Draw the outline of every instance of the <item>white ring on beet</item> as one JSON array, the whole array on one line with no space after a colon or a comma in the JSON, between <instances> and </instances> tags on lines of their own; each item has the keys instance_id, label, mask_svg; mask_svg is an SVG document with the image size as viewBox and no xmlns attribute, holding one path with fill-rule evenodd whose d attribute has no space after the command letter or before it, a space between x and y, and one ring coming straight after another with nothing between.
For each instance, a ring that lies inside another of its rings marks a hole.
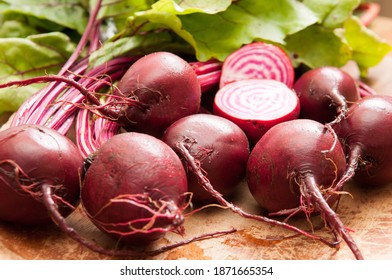
<instances>
[{"instance_id":1,"label":"white ring on beet","mask_svg":"<svg viewBox=\"0 0 392 280\"><path fill-rule=\"evenodd\" d=\"M217 91L214 101L214 113L221 116L229 119L241 127L248 136L249 140L254 143L271 127L280 122L298 118L300 109L299 99L295 92L290 89L283 83L275 80L265 79L248 79L234 82L226 85Z\"/></svg>"},{"instance_id":2,"label":"white ring on beet","mask_svg":"<svg viewBox=\"0 0 392 280\"><path fill-rule=\"evenodd\" d=\"M278 46L262 42L255 42L244 46L230 54L225 60L222 66L222 72L220 80L220 88L232 82L247 79L273 79L284 83L291 88L294 83L294 68L288 55Z\"/></svg>"}]
</instances>

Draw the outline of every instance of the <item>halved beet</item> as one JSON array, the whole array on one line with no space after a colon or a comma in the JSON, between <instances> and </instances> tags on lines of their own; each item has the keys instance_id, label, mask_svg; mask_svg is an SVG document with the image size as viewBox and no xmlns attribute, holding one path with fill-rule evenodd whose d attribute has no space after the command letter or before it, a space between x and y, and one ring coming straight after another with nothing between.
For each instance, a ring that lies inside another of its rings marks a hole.
<instances>
[{"instance_id":1,"label":"halved beet","mask_svg":"<svg viewBox=\"0 0 392 280\"><path fill-rule=\"evenodd\" d=\"M247 79L273 79L284 83L291 88L294 82L295 75L293 66L289 57L283 49L275 45L263 42L254 42L240 48L229 55L223 63L220 81L220 88L232 82Z\"/></svg>"},{"instance_id":2,"label":"halved beet","mask_svg":"<svg viewBox=\"0 0 392 280\"><path fill-rule=\"evenodd\" d=\"M223 87L215 94L213 112L232 121L242 128L248 137L251 144L255 144L270 128L279 123L298 118L300 111L300 105L298 97L295 93L283 83L278 81L266 79L249 79L230 83Z\"/></svg>"}]
</instances>

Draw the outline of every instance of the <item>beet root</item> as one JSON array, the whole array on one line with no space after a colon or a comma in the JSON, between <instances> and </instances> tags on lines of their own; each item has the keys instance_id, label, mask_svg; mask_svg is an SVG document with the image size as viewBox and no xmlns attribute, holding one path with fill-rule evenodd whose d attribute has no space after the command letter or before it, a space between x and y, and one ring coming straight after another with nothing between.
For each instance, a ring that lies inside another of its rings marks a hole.
<instances>
[{"instance_id":1,"label":"beet root","mask_svg":"<svg viewBox=\"0 0 392 280\"><path fill-rule=\"evenodd\" d=\"M42 186L44 202L53 219L60 229L71 238L93 251L102 254L120 257L141 257L154 256L196 241L217 237L235 232L234 228L224 231L218 231L207 233L149 250L147 245L169 232L184 234L183 226L184 218L183 212L188 205L187 181L185 171L180 160L174 151L162 141L150 135L133 132L129 132L115 135L106 142L89 158L81 191L81 201L86 214L97 227L116 241L116 247L112 249L104 247L94 241L83 236L61 215L53 198L52 191L47 185ZM130 245L131 248L121 247Z\"/></svg>"},{"instance_id":2,"label":"beet root","mask_svg":"<svg viewBox=\"0 0 392 280\"><path fill-rule=\"evenodd\" d=\"M174 54L166 52L156 52L147 55L137 60L128 70L121 79L118 85L119 93L129 98L134 98L139 104L137 107L135 104L125 105L120 108L120 113L119 120L128 130L150 134L160 138L165 130L171 123L185 116L197 113L200 109L201 97L201 88L196 74L191 65L183 59Z\"/></svg>"},{"instance_id":3,"label":"beet root","mask_svg":"<svg viewBox=\"0 0 392 280\"><path fill-rule=\"evenodd\" d=\"M248 139L244 132L234 123L222 117L209 114L197 114L185 117L173 123L164 133L162 140L180 154L177 144L183 140L188 139L193 142L189 150L192 156L197 160L216 191L220 192L225 198L234 193L238 185L245 177L246 167L246 163L250 153ZM189 191L193 194L192 199L196 202L206 203L215 201L214 197L201 186L198 177L186 167L187 173Z\"/></svg>"},{"instance_id":4,"label":"beet root","mask_svg":"<svg viewBox=\"0 0 392 280\"><path fill-rule=\"evenodd\" d=\"M315 120L321 123L330 123L339 122L345 115L350 105L359 100L360 98L360 92L358 84L353 77L339 68L330 66L325 66L312 69L301 75L294 84L293 88L300 100L301 108L300 118L306 118Z\"/></svg>"},{"instance_id":5,"label":"beet root","mask_svg":"<svg viewBox=\"0 0 392 280\"><path fill-rule=\"evenodd\" d=\"M60 213L65 216L69 215L79 202L80 194L80 183L83 165L83 159L75 144L67 138L56 131L43 126L26 124L9 128L0 133L0 220L27 225L49 224L53 221L43 201L42 185L50 186L52 197Z\"/></svg>"},{"instance_id":6,"label":"beet root","mask_svg":"<svg viewBox=\"0 0 392 280\"><path fill-rule=\"evenodd\" d=\"M188 172L193 174L198 179L200 188L201 187L223 207L242 217L269 224L282 227L288 230L293 231L297 234L301 234L314 240L317 240L329 246L335 248L339 242L334 241L332 242L321 237L300 229L285 222L276 220L263 215L253 214L245 211L241 208L233 203L228 201L212 184L208 177L208 174L203 170L200 162L194 154L194 146L197 145L197 140L187 137L183 137L183 139L177 142L175 150L179 153L185 164ZM186 132L185 134L190 132Z\"/></svg>"},{"instance_id":7,"label":"beet root","mask_svg":"<svg viewBox=\"0 0 392 280\"><path fill-rule=\"evenodd\" d=\"M392 130L392 97L383 95L370 95L363 98L350 107L346 117L338 124L333 126L348 155L348 163L344 175L340 180L337 188L342 188L347 181L353 178L360 184L373 186L387 184L392 182L392 143L389 134Z\"/></svg>"},{"instance_id":8,"label":"beet root","mask_svg":"<svg viewBox=\"0 0 392 280\"><path fill-rule=\"evenodd\" d=\"M181 161L173 150L162 141L150 135L133 132L129 132L116 135L102 145L94 155L93 160L85 175L81 195L82 204L86 212L93 222L103 231L123 243L132 244L147 244L161 237L168 231L181 231L184 219L182 212L186 206L187 181L185 171Z\"/></svg>"},{"instance_id":9,"label":"beet root","mask_svg":"<svg viewBox=\"0 0 392 280\"><path fill-rule=\"evenodd\" d=\"M320 213L326 223L337 236L341 236L347 243L357 259L363 259L362 255L354 241L340 219L330 206L337 198L337 194L333 191L336 183L343 173L346 165L345 155L342 147L331 129L313 120L299 119L279 124L270 129L255 146L250 155L247 168L247 179L249 188L252 194L261 207L270 213L286 213L291 214L303 211L307 215L314 213ZM298 209L291 211L287 209Z\"/></svg>"}]
</instances>

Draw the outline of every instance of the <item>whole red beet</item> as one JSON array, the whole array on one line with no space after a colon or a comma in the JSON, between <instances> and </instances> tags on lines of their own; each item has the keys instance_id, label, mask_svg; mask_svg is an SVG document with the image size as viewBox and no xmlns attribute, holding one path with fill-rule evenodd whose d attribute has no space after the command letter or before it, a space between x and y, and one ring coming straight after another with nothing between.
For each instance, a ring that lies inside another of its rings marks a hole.
<instances>
[{"instance_id":1,"label":"whole red beet","mask_svg":"<svg viewBox=\"0 0 392 280\"><path fill-rule=\"evenodd\" d=\"M260 140L251 152L247 167L247 179L249 188L252 194L261 207L270 213L287 213L291 214L296 211L287 211L293 209L304 212L308 215L315 213L320 213L332 231L345 240L357 259L362 259L363 257L356 244L340 219L328 203L332 203L337 195L334 191L337 182L344 172L346 165L345 155L343 149L332 130L318 122L307 119L298 119L279 124L271 128Z\"/></svg>"},{"instance_id":2,"label":"whole red beet","mask_svg":"<svg viewBox=\"0 0 392 280\"><path fill-rule=\"evenodd\" d=\"M50 186L53 199L62 215L66 216L70 214L79 201L80 186L83 164L83 159L78 149L71 140L56 131L43 126L26 124L9 128L0 132L0 220L19 224L34 225L51 223L52 219L42 199L42 185Z\"/></svg>"},{"instance_id":3,"label":"whole red beet","mask_svg":"<svg viewBox=\"0 0 392 280\"><path fill-rule=\"evenodd\" d=\"M167 231L180 231L184 219L182 213L185 201L184 197L187 191L187 185L186 174L180 159L172 149L162 141L150 135L134 132L128 132L115 135L102 145L94 155L93 160L86 172L82 188L81 197L82 204L90 219L103 231L112 237L124 243L135 245L147 244L163 236Z\"/></svg>"},{"instance_id":4,"label":"whole red beet","mask_svg":"<svg viewBox=\"0 0 392 280\"><path fill-rule=\"evenodd\" d=\"M249 156L249 145L248 140L244 132L234 123L222 117L209 114L196 114L182 118L171 125L164 133L162 140L179 153L177 144L185 139L195 142L190 146L189 151L194 158L199 162L201 168L206 174L210 182L218 192L227 197L235 191L240 181L244 179L246 170L246 163ZM202 187L197 176L192 172L188 170L187 174L188 180L189 191L193 193L193 200L204 203L214 201L214 197ZM186 162L183 163L187 166Z\"/></svg>"},{"instance_id":5,"label":"whole red beet","mask_svg":"<svg viewBox=\"0 0 392 280\"><path fill-rule=\"evenodd\" d=\"M360 98L359 88L354 78L340 68L329 66L325 66L312 69L301 75L294 84L293 88L299 97L301 108L300 118L307 118L315 120L322 123L337 122L345 115L349 106Z\"/></svg>"},{"instance_id":6,"label":"whole red beet","mask_svg":"<svg viewBox=\"0 0 392 280\"><path fill-rule=\"evenodd\" d=\"M389 134L392 130L392 97L379 94L367 96L363 98L350 107L346 117L341 122L334 126L334 128L348 155L348 162L346 170L339 183L339 188L343 186L345 182L352 178L356 179L359 184L372 186L388 184L392 182L392 142Z\"/></svg>"},{"instance_id":7,"label":"whole red beet","mask_svg":"<svg viewBox=\"0 0 392 280\"><path fill-rule=\"evenodd\" d=\"M127 128L132 131L141 132L153 135L157 137L161 137L165 129L171 124L178 119L185 116L197 113L200 109L201 97L201 88L196 74L190 64L180 57L174 54L167 52L156 52L147 55L137 60L126 72L119 82L118 87L120 93L127 97L133 98L139 102L137 106L133 103L122 106L120 118Z\"/></svg>"}]
</instances>

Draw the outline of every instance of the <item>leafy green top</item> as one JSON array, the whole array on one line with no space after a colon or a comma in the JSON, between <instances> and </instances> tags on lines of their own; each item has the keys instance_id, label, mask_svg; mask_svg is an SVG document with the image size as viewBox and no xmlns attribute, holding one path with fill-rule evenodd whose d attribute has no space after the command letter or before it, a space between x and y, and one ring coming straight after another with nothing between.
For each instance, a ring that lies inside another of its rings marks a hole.
<instances>
[{"instance_id":1,"label":"leafy green top","mask_svg":"<svg viewBox=\"0 0 392 280\"><path fill-rule=\"evenodd\" d=\"M100 64L116 56L127 54L131 55L165 49L194 55L196 59L203 61L213 58L223 61L228 54L242 45L255 41L265 41L277 44L284 48L292 59L294 66L302 64L312 68L324 65L342 66L351 60L355 61L364 76L369 68L378 64L386 54L392 50L391 46L384 41L359 21L354 12L361 2L360 0L235 0L210 0L104 0L100 13L104 42L101 48L91 55L90 60L92 65ZM95 0L0 0L0 82L56 72L71 54L87 23L89 7L94 6ZM19 88L0 89L0 112L16 110L24 100L36 90L37 86Z\"/></svg>"}]
</instances>

